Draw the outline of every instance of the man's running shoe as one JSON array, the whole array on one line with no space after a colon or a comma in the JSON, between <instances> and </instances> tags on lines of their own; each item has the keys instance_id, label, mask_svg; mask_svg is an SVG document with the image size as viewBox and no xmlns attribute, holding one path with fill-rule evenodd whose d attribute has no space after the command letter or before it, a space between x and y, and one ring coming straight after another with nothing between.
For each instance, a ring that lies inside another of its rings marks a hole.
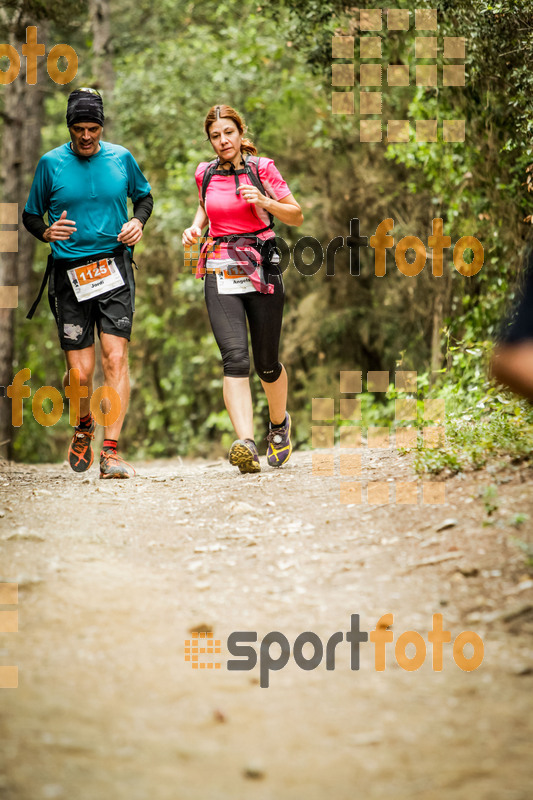
<instances>
[{"instance_id":1,"label":"man's running shoe","mask_svg":"<svg viewBox=\"0 0 533 800\"><path fill-rule=\"evenodd\" d=\"M261 468L260 464L259 455L255 444L251 439L242 440L238 439L231 446L229 453L229 460L231 464L238 467L241 473L253 473L260 472Z\"/></svg>"},{"instance_id":2,"label":"man's running shoe","mask_svg":"<svg viewBox=\"0 0 533 800\"><path fill-rule=\"evenodd\" d=\"M270 429L267 438L268 443L267 454L267 463L272 467L279 467L288 461L292 451L292 444L290 439L291 423L290 415L286 412L284 425L280 428Z\"/></svg>"},{"instance_id":3,"label":"man's running shoe","mask_svg":"<svg viewBox=\"0 0 533 800\"><path fill-rule=\"evenodd\" d=\"M101 451L100 458L100 479L124 479L132 477L129 470L136 474L134 468L120 457L116 451L110 449Z\"/></svg>"},{"instance_id":4,"label":"man's running shoe","mask_svg":"<svg viewBox=\"0 0 533 800\"><path fill-rule=\"evenodd\" d=\"M83 427L76 427L68 452L68 460L71 467L76 473L81 473L89 469L93 462L94 455L92 449L91 442L94 437L95 425L95 420L91 417L91 424L89 428Z\"/></svg>"}]
</instances>

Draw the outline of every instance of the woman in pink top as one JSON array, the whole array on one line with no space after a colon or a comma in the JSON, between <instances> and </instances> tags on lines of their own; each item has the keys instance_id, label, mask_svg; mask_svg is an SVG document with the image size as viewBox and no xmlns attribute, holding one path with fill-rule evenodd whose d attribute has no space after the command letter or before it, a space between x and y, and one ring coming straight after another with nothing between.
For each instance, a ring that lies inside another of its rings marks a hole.
<instances>
[{"instance_id":1,"label":"woman in pink top","mask_svg":"<svg viewBox=\"0 0 533 800\"><path fill-rule=\"evenodd\" d=\"M289 459L292 449L290 437L291 421L286 409L287 395L287 374L278 357L284 298L283 280L276 262L272 224L273 216L289 225L300 225L303 220L301 209L271 159L257 156L257 150L251 141L244 137L245 127L241 116L229 106L220 105L210 108L204 123L205 131L216 155L215 162L199 164L195 174L200 200L192 225L183 232L182 241L185 246L194 245L206 224L216 247L203 247L196 277L205 277L205 299L212 328L221 353L224 369L224 401L238 438L231 446L228 459L244 473L260 472L260 462L254 438L252 401L249 382L248 322L255 366L268 400L270 419L268 437L267 461L270 466L280 466Z\"/></svg>"}]
</instances>

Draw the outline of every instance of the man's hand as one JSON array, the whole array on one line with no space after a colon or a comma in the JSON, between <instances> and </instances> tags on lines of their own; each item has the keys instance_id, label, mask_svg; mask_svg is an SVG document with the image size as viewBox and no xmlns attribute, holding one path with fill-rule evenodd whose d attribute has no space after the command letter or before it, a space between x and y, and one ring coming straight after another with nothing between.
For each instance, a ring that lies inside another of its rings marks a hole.
<instances>
[{"instance_id":1,"label":"man's hand","mask_svg":"<svg viewBox=\"0 0 533 800\"><path fill-rule=\"evenodd\" d=\"M76 225L75 221L66 219L67 212L65 209L58 220L57 220L43 232L43 238L45 242L52 242L65 240L69 239L72 234L77 231Z\"/></svg>"},{"instance_id":2,"label":"man's hand","mask_svg":"<svg viewBox=\"0 0 533 800\"><path fill-rule=\"evenodd\" d=\"M140 220L134 217L123 225L120 233L116 239L124 244L131 246L137 244L143 236L143 226Z\"/></svg>"}]
</instances>

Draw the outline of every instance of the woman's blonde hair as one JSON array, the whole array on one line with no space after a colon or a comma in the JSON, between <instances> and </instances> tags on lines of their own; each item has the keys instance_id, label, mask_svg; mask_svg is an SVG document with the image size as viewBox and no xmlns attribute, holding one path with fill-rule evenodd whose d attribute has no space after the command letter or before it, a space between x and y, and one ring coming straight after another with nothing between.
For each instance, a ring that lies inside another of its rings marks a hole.
<instances>
[{"instance_id":1,"label":"woman's blonde hair","mask_svg":"<svg viewBox=\"0 0 533 800\"><path fill-rule=\"evenodd\" d=\"M210 137L209 130L214 121L220 118L229 118L234 122L241 136L247 131L246 126L243 119L236 110L226 105L216 105L211 108L206 116L204 123L204 129L209 140ZM241 152L245 152L253 155L257 155L257 150L254 144L250 139L243 137L241 143Z\"/></svg>"}]
</instances>

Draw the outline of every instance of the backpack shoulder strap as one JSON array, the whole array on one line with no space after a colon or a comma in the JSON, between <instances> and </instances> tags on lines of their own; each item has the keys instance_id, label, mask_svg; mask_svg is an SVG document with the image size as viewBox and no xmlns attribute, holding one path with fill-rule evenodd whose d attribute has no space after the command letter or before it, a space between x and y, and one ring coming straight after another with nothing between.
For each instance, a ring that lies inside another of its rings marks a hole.
<instances>
[{"instance_id":1,"label":"backpack shoulder strap","mask_svg":"<svg viewBox=\"0 0 533 800\"><path fill-rule=\"evenodd\" d=\"M251 181L260 192L265 195L271 197L270 193L265 188L261 180L259 173L259 156L254 156L247 154L245 158L245 171L249 176ZM274 221L273 215L269 212L268 213L270 221L270 226L272 226Z\"/></svg>"},{"instance_id":2,"label":"backpack shoulder strap","mask_svg":"<svg viewBox=\"0 0 533 800\"><path fill-rule=\"evenodd\" d=\"M259 157L247 154L245 158L245 172L247 173L254 184L263 194L268 194L261 180L259 173Z\"/></svg>"},{"instance_id":3,"label":"backpack shoulder strap","mask_svg":"<svg viewBox=\"0 0 533 800\"><path fill-rule=\"evenodd\" d=\"M218 166L219 162L218 157L208 164L203 176L202 183L201 192L202 196L202 200L205 204L205 199L208 186L211 179Z\"/></svg>"}]
</instances>

